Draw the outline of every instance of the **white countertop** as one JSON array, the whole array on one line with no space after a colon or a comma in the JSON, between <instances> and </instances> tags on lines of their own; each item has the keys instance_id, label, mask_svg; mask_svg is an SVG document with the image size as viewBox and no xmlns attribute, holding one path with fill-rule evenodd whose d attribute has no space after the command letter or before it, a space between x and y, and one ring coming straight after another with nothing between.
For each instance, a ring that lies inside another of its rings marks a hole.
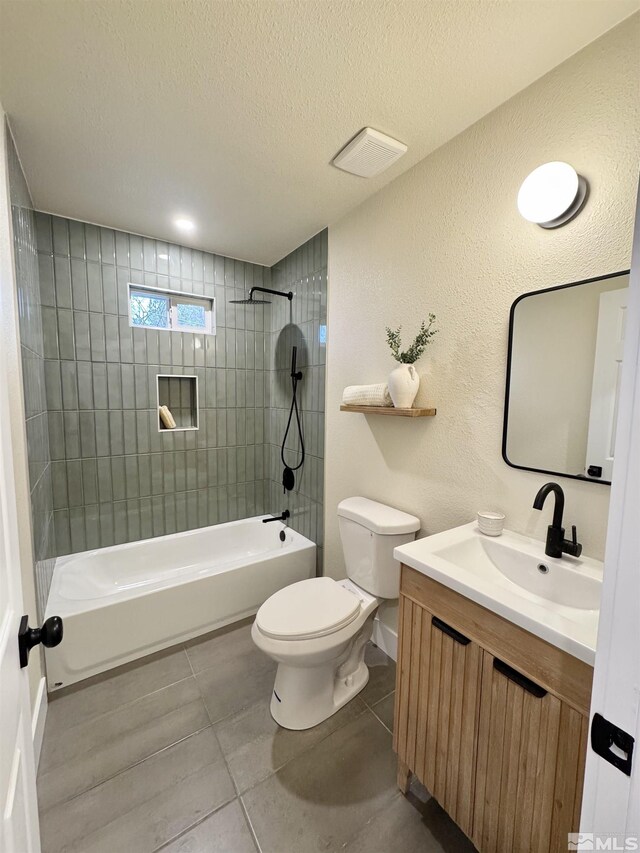
<instances>
[{"instance_id":1,"label":"white countertop","mask_svg":"<svg viewBox=\"0 0 640 853\"><path fill-rule=\"evenodd\" d=\"M395 559L433 579L590 665L594 665L600 602L603 563L587 557L550 558L544 554L544 543L506 530L498 537L489 537L481 534L475 521L468 524L403 545L394 550ZM540 564L547 568L546 572L539 571Z\"/></svg>"}]
</instances>

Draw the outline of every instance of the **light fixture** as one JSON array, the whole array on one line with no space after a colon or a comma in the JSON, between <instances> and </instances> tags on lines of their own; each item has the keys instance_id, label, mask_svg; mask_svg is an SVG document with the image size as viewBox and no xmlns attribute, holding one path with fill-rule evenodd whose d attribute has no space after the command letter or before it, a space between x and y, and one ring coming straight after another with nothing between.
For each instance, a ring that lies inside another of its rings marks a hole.
<instances>
[{"instance_id":1,"label":"light fixture","mask_svg":"<svg viewBox=\"0 0 640 853\"><path fill-rule=\"evenodd\" d=\"M517 202L520 214L527 220L547 229L559 227L575 217L586 201L588 190L587 180L579 175L569 163L554 161L539 166L528 175L520 187Z\"/></svg>"},{"instance_id":2,"label":"light fixture","mask_svg":"<svg viewBox=\"0 0 640 853\"><path fill-rule=\"evenodd\" d=\"M195 228L195 224L192 220L185 217L178 217L174 219L174 224L180 231L187 232L192 232Z\"/></svg>"}]
</instances>

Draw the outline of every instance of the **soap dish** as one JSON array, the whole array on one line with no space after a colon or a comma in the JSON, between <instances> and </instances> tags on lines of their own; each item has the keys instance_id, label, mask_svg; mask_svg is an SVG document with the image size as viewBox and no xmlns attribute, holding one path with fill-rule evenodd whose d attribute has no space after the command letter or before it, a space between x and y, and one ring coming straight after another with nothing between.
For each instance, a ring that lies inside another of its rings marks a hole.
<instances>
[{"instance_id":1,"label":"soap dish","mask_svg":"<svg viewBox=\"0 0 640 853\"><path fill-rule=\"evenodd\" d=\"M477 515L478 526L481 533L490 536L500 536L503 532L505 517L503 513L492 511L479 511Z\"/></svg>"}]
</instances>

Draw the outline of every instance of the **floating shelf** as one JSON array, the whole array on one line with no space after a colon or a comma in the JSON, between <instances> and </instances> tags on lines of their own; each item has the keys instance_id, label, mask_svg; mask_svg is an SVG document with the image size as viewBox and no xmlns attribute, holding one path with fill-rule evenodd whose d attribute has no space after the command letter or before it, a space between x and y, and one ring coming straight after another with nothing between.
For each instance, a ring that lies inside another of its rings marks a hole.
<instances>
[{"instance_id":1,"label":"floating shelf","mask_svg":"<svg viewBox=\"0 0 640 853\"><path fill-rule=\"evenodd\" d=\"M341 411L365 414L367 415L371 414L389 416L410 418L429 417L435 416L437 411L435 408L401 408L389 407L367 406L360 406L340 405Z\"/></svg>"}]
</instances>

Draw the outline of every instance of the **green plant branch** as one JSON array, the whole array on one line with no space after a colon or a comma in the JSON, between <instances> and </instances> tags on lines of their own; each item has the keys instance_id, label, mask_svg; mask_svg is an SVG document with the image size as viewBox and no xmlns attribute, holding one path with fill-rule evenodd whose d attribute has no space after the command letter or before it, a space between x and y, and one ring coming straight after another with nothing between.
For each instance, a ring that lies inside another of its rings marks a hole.
<instances>
[{"instance_id":1,"label":"green plant branch","mask_svg":"<svg viewBox=\"0 0 640 853\"><path fill-rule=\"evenodd\" d=\"M429 343L431 343L434 335L438 332L438 328L433 328L436 318L431 312L428 316L428 325L423 319L418 334L406 351L400 351L401 341L400 335L402 327L400 326L397 330L393 330L388 327L386 329L387 342L391 350L393 358L400 363L409 364L414 364L421 356Z\"/></svg>"}]
</instances>

